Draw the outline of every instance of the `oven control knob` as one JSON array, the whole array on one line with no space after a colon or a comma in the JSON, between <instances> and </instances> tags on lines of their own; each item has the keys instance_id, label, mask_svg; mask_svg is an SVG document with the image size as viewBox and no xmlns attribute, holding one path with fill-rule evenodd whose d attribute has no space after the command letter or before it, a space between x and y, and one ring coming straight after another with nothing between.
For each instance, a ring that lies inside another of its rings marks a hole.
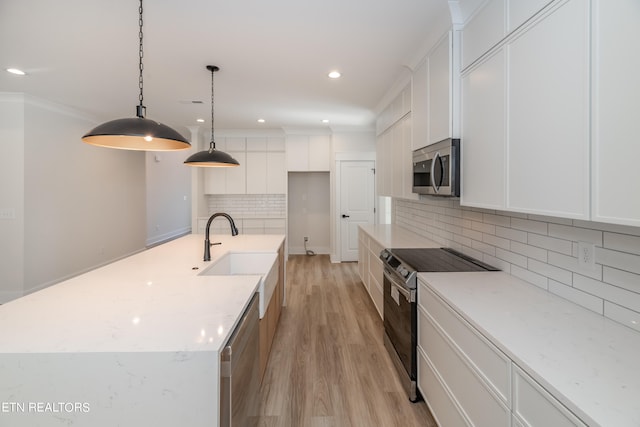
<instances>
[{"instance_id":1,"label":"oven control knob","mask_svg":"<svg viewBox=\"0 0 640 427\"><path fill-rule=\"evenodd\" d=\"M409 271L405 268L404 267L400 267L398 270L399 274L405 278L409 275Z\"/></svg>"}]
</instances>

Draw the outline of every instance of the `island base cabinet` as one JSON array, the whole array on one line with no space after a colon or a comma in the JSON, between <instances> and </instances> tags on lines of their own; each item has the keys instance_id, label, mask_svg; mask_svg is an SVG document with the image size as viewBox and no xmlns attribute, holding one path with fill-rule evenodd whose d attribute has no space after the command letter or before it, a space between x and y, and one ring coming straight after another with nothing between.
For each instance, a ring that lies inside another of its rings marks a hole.
<instances>
[{"instance_id":1,"label":"island base cabinet","mask_svg":"<svg viewBox=\"0 0 640 427\"><path fill-rule=\"evenodd\" d=\"M559 427L585 427L587 426L527 374L513 363L513 408L514 420L518 421L514 426L523 425L529 427L544 427L548 426Z\"/></svg>"},{"instance_id":2,"label":"island base cabinet","mask_svg":"<svg viewBox=\"0 0 640 427\"><path fill-rule=\"evenodd\" d=\"M260 379L264 377L274 337L276 332L282 309L285 297L285 277L284 254L284 242L278 252L278 256L277 260L278 266L278 282L263 317L259 323L260 345L260 354L259 358L260 368Z\"/></svg>"}]
</instances>

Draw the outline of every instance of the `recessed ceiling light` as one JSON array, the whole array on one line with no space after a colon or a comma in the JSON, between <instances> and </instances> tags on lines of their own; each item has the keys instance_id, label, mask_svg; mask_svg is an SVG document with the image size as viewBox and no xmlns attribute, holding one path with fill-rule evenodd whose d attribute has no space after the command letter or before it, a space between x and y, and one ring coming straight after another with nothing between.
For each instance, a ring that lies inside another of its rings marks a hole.
<instances>
[{"instance_id":1,"label":"recessed ceiling light","mask_svg":"<svg viewBox=\"0 0 640 427\"><path fill-rule=\"evenodd\" d=\"M329 78L336 79L340 77L341 77L341 73L337 71L331 71L328 75Z\"/></svg>"},{"instance_id":2,"label":"recessed ceiling light","mask_svg":"<svg viewBox=\"0 0 640 427\"><path fill-rule=\"evenodd\" d=\"M200 118L199 118L195 120L199 123L204 123L205 121L204 119Z\"/></svg>"},{"instance_id":3,"label":"recessed ceiling light","mask_svg":"<svg viewBox=\"0 0 640 427\"><path fill-rule=\"evenodd\" d=\"M23 71L19 69L13 68L9 68L5 70L8 72L16 75L20 75L23 76L27 74Z\"/></svg>"},{"instance_id":4,"label":"recessed ceiling light","mask_svg":"<svg viewBox=\"0 0 640 427\"><path fill-rule=\"evenodd\" d=\"M328 119L324 119L323 118L322 123L329 123L329 120Z\"/></svg>"},{"instance_id":5,"label":"recessed ceiling light","mask_svg":"<svg viewBox=\"0 0 640 427\"><path fill-rule=\"evenodd\" d=\"M261 119L263 118L259 119L256 121L259 123L265 123L265 119Z\"/></svg>"}]
</instances>

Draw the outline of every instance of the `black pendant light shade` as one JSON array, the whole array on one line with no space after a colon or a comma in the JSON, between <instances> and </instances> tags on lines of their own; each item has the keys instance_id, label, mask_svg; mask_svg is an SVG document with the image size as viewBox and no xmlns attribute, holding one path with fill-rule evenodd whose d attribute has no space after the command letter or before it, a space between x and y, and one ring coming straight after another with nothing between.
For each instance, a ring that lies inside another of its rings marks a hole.
<instances>
[{"instance_id":1,"label":"black pendant light shade","mask_svg":"<svg viewBox=\"0 0 640 427\"><path fill-rule=\"evenodd\" d=\"M219 67L213 65L209 65L205 68L211 72L211 139L209 149L195 153L185 160L184 164L197 167L231 167L238 166L239 162L230 155L215 148L214 133L214 73L219 71Z\"/></svg>"},{"instance_id":2,"label":"black pendant light shade","mask_svg":"<svg viewBox=\"0 0 640 427\"><path fill-rule=\"evenodd\" d=\"M82 137L83 142L93 145L112 148L145 151L170 151L188 149L192 145L179 133L168 126L143 117L146 109L143 104L143 13L142 0L139 0L139 103L136 107L136 117L112 120L97 126Z\"/></svg>"},{"instance_id":3,"label":"black pendant light shade","mask_svg":"<svg viewBox=\"0 0 640 427\"><path fill-rule=\"evenodd\" d=\"M201 151L194 154L187 159L184 163L190 166L205 167L231 167L238 166L239 162L227 153L218 150L212 147L209 150Z\"/></svg>"},{"instance_id":4,"label":"black pendant light shade","mask_svg":"<svg viewBox=\"0 0 640 427\"><path fill-rule=\"evenodd\" d=\"M118 119L106 122L98 126L83 136L82 140L89 144L104 147L133 150L150 151L169 151L186 149L190 148L190 144L183 136L173 129L161 123L142 117L128 118Z\"/></svg>"}]
</instances>

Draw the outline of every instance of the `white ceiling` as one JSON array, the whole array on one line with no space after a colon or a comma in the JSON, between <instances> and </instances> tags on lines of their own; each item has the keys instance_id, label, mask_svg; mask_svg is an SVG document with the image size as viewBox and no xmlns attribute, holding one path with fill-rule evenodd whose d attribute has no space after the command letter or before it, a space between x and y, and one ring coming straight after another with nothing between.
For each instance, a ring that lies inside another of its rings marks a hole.
<instances>
[{"instance_id":1,"label":"white ceiling","mask_svg":"<svg viewBox=\"0 0 640 427\"><path fill-rule=\"evenodd\" d=\"M144 4L144 103L147 108L147 117L167 124L186 134L186 126L194 126L198 117L205 118L204 128L210 128L210 73L204 68L208 63L221 68L215 76L215 128L270 128L373 127L376 106L389 88L408 71L424 48L433 20L448 17L448 0L146 0ZM138 98L138 0L0 0L0 92L23 92L84 111L100 121L134 116ZM9 67L23 68L29 75L21 77L4 72ZM327 79L327 72L339 69L344 76L338 80ZM321 119L330 119L330 125L322 125ZM264 118L266 123L258 125L257 118Z\"/></svg>"}]
</instances>

